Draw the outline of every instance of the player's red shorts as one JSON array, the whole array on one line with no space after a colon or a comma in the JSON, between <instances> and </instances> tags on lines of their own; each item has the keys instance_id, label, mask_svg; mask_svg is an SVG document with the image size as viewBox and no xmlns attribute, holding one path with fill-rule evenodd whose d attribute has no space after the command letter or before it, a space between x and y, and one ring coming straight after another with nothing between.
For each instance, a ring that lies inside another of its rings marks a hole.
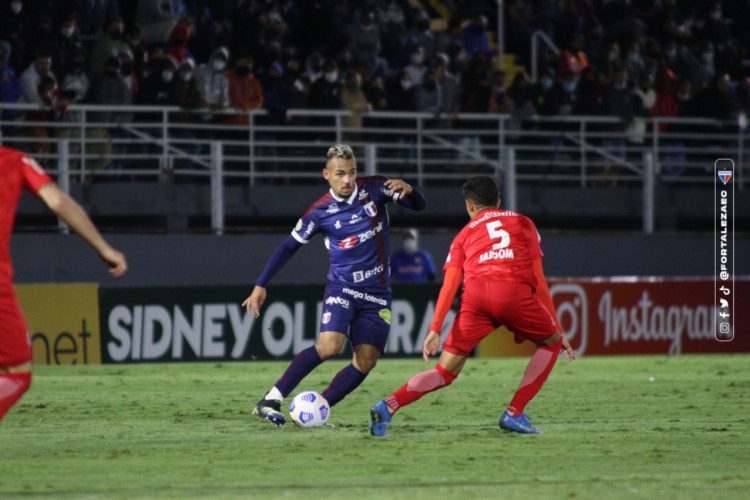
<instances>
[{"instance_id":1,"label":"player's red shorts","mask_svg":"<svg viewBox=\"0 0 750 500\"><path fill-rule=\"evenodd\" d=\"M5 286L0 283L0 367L13 367L31 361L32 354L27 327L13 290L12 286Z\"/></svg>"},{"instance_id":2,"label":"player's red shorts","mask_svg":"<svg viewBox=\"0 0 750 500\"><path fill-rule=\"evenodd\" d=\"M555 334L557 330L552 317L537 297L530 285L523 283L473 280L464 288L459 312L455 319L450 333L443 347L445 351L462 356L468 356L481 340L501 325L505 326L519 337L536 342L544 341Z\"/></svg>"}]
</instances>

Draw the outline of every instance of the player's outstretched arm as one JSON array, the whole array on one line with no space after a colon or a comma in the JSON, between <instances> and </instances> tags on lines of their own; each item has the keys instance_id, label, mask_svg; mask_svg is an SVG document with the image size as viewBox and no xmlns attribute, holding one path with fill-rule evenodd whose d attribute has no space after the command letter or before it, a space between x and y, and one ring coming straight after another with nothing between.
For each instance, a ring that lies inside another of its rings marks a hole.
<instances>
[{"instance_id":1,"label":"player's outstretched arm","mask_svg":"<svg viewBox=\"0 0 750 500\"><path fill-rule=\"evenodd\" d=\"M399 197L395 199L399 204L408 208L418 211L424 210L426 206L426 202L424 197L419 191L415 189L408 183L400 179L390 179L385 181L384 185L389 189L391 193L397 193Z\"/></svg>"},{"instance_id":2,"label":"player's outstretched arm","mask_svg":"<svg viewBox=\"0 0 750 500\"><path fill-rule=\"evenodd\" d=\"M290 235L286 240L283 241L269 259L262 273L256 282L256 286L251 294L242 304L246 308L248 313L253 312L256 318L260 316L260 310L267 297L266 286L280 269L289 261L294 253L303 245Z\"/></svg>"},{"instance_id":3,"label":"player's outstretched arm","mask_svg":"<svg viewBox=\"0 0 750 500\"><path fill-rule=\"evenodd\" d=\"M267 297L267 292L265 288L260 286L255 286L251 294L241 305L246 308L248 314L253 313L257 319L260 315L260 310L264 303Z\"/></svg>"},{"instance_id":4,"label":"player's outstretched arm","mask_svg":"<svg viewBox=\"0 0 750 500\"><path fill-rule=\"evenodd\" d=\"M108 265L110 274L115 277L119 277L125 274L128 268L126 260L124 255L110 246L98 231L89 217L78 203L60 190L54 183L47 183L40 188L39 196L51 210L95 249L102 260Z\"/></svg>"},{"instance_id":5,"label":"player's outstretched arm","mask_svg":"<svg viewBox=\"0 0 750 500\"><path fill-rule=\"evenodd\" d=\"M423 348L423 359L428 363L430 355L434 355L439 347L440 335L445 318L453 302L456 293L461 283L463 272L461 268L451 266L446 268L443 284L439 293L429 333L425 340Z\"/></svg>"}]
</instances>

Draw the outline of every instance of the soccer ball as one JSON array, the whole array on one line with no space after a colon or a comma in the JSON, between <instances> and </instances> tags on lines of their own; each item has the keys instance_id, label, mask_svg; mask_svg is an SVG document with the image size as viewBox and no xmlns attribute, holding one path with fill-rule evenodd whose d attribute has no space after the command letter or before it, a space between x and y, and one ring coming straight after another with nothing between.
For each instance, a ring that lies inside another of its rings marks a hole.
<instances>
[{"instance_id":1,"label":"soccer ball","mask_svg":"<svg viewBox=\"0 0 750 500\"><path fill-rule=\"evenodd\" d=\"M302 427L318 427L322 426L327 422L330 412L330 406L323 396L314 391L306 391L295 396L291 403L289 410L292 420Z\"/></svg>"}]
</instances>

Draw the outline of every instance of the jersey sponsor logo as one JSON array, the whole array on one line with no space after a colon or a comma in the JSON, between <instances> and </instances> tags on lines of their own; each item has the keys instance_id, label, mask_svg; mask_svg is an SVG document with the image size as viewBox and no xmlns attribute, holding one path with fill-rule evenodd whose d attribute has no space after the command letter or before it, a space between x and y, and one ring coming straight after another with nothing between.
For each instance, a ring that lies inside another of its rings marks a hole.
<instances>
[{"instance_id":1,"label":"jersey sponsor logo","mask_svg":"<svg viewBox=\"0 0 750 500\"><path fill-rule=\"evenodd\" d=\"M358 241L358 237L357 236L353 236L344 239L339 242L339 247L343 249L351 248L355 246L356 245Z\"/></svg>"},{"instance_id":2,"label":"jersey sponsor logo","mask_svg":"<svg viewBox=\"0 0 750 500\"><path fill-rule=\"evenodd\" d=\"M372 201L368 203L363 207L368 216L373 217L377 215L377 207L374 202L372 202Z\"/></svg>"},{"instance_id":3,"label":"jersey sponsor logo","mask_svg":"<svg viewBox=\"0 0 750 500\"><path fill-rule=\"evenodd\" d=\"M480 255L478 262L482 263L489 260L498 260L513 259L514 257L513 249L507 248L501 248L496 250L490 250Z\"/></svg>"},{"instance_id":4,"label":"jersey sponsor logo","mask_svg":"<svg viewBox=\"0 0 750 500\"><path fill-rule=\"evenodd\" d=\"M364 271L355 271L353 274L353 279L355 283L358 283L380 274L384 271L385 268L383 264L381 264L371 269Z\"/></svg>"},{"instance_id":5,"label":"jersey sponsor logo","mask_svg":"<svg viewBox=\"0 0 750 500\"><path fill-rule=\"evenodd\" d=\"M359 201L362 201L368 198L369 194L367 191L363 190L361 190L358 197Z\"/></svg>"},{"instance_id":6,"label":"jersey sponsor logo","mask_svg":"<svg viewBox=\"0 0 750 500\"><path fill-rule=\"evenodd\" d=\"M386 299L363 292L362 292L348 288L343 288L342 291L345 294L352 296L353 298L363 300L383 306L387 306L388 302Z\"/></svg>"},{"instance_id":7,"label":"jersey sponsor logo","mask_svg":"<svg viewBox=\"0 0 750 500\"><path fill-rule=\"evenodd\" d=\"M358 235L349 237L344 239L339 242L339 247L343 249L351 248L370 239L382 231L383 227L383 222L381 221L376 227Z\"/></svg>"},{"instance_id":8,"label":"jersey sponsor logo","mask_svg":"<svg viewBox=\"0 0 750 500\"><path fill-rule=\"evenodd\" d=\"M327 311L322 315L322 324L327 324L330 322L331 318L331 312Z\"/></svg>"},{"instance_id":9,"label":"jersey sponsor logo","mask_svg":"<svg viewBox=\"0 0 750 500\"><path fill-rule=\"evenodd\" d=\"M309 238L312 234L313 232L315 227L315 223L312 221L310 221L307 226L303 235L305 239Z\"/></svg>"},{"instance_id":10,"label":"jersey sponsor logo","mask_svg":"<svg viewBox=\"0 0 750 500\"><path fill-rule=\"evenodd\" d=\"M350 303L348 300L341 297L333 296L326 298L325 304L328 305L340 305L347 309L350 307Z\"/></svg>"},{"instance_id":11,"label":"jersey sponsor logo","mask_svg":"<svg viewBox=\"0 0 750 500\"><path fill-rule=\"evenodd\" d=\"M357 214L353 214L350 219L349 224L354 224L362 220L362 218Z\"/></svg>"},{"instance_id":12,"label":"jersey sponsor logo","mask_svg":"<svg viewBox=\"0 0 750 500\"><path fill-rule=\"evenodd\" d=\"M338 212L340 209L336 202L334 202L330 204L327 209L326 212L330 214L334 214Z\"/></svg>"}]
</instances>

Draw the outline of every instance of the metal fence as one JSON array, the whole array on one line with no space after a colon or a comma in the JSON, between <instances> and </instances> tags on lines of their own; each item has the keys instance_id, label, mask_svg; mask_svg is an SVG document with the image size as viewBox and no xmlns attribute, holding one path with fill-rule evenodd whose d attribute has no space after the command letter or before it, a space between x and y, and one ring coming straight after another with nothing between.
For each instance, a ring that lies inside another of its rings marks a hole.
<instances>
[{"instance_id":1,"label":"metal fence","mask_svg":"<svg viewBox=\"0 0 750 500\"><path fill-rule=\"evenodd\" d=\"M138 178L164 182L204 179L211 184L217 197L226 183L271 184L318 181L326 149L335 142L347 142L358 152L361 167L366 173L405 177L422 186L454 183L472 174L483 173L505 178L505 202L512 208L518 183L562 183L586 187L641 185L644 191L644 229L653 228L653 194L656 184L714 183L714 160L726 157L736 162L737 189L745 189L745 129L737 123L704 119L640 118L626 125L616 118L598 116L518 117L500 114L462 114L454 116L419 113L372 112L361 116L344 111L294 109L279 117L262 110L245 113L229 111L191 111L175 107L75 105L62 114L33 105L5 104L0 105L0 143L32 153L67 187L69 181L81 183ZM213 215L217 225L221 217L218 199Z\"/></svg>"}]
</instances>

